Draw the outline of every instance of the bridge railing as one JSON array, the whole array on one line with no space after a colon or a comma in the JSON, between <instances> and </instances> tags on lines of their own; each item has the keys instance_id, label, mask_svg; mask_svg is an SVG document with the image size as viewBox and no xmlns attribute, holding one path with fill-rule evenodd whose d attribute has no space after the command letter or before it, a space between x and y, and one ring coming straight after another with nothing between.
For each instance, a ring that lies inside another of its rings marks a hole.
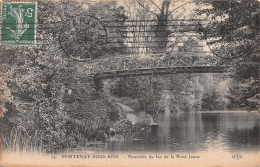
<instances>
[{"instance_id":1,"label":"bridge railing","mask_svg":"<svg viewBox=\"0 0 260 167\"><path fill-rule=\"evenodd\" d=\"M129 58L109 59L105 61L101 61L93 64L89 64L84 67L85 73L88 75L90 75L107 71L116 71L125 70L144 69L159 68L159 67L163 68L182 67L204 66L214 66L218 65L218 61L216 58L208 56L204 56L198 57L199 56L190 57L182 58L177 57L174 59L169 58L165 57L159 58L152 58L154 57L139 59L133 58Z\"/></svg>"}]
</instances>

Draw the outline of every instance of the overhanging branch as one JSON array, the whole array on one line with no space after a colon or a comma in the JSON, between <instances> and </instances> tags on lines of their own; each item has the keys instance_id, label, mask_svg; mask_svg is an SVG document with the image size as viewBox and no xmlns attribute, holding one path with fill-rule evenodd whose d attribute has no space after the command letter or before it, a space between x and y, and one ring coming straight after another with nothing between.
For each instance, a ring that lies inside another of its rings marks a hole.
<instances>
[{"instance_id":1,"label":"overhanging branch","mask_svg":"<svg viewBox=\"0 0 260 167\"><path fill-rule=\"evenodd\" d=\"M176 10L190 3L195 3L192 1L190 2L188 2L182 5L181 5L174 9L170 12L169 13L168 15L170 15Z\"/></svg>"},{"instance_id":2,"label":"overhanging branch","mask_svg":"<svg viewBox=\"0 0 260 167\"><path fill-rule=\"evenodd\" d=\"M156 13L151 11L142 4L137 0L136 1L137 3L146 10L151 13L157 15Z\"/></svg>"}]
</instances>

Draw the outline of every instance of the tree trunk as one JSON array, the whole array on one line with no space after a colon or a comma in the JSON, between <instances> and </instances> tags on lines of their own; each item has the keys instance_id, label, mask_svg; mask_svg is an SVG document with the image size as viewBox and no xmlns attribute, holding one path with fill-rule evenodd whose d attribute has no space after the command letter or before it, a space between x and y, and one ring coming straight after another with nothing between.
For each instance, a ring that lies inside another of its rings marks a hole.
<instances>
[{"instance_id":1,"label":"tree trunk","mask_svg":"<svg viewBox=\"0 0 260 167\"><path fill-rule=\"evenodd\" d=\"M154 34L155 32L155 39L157 46L155 49L155 51L156 53L161 52L165 53L167 44L169 32L168 31L168 27L167 25L168 21L169 7L170 1L165 0L162 4L160 14L157 15L157 25L156 23Z\"/></svg>"}]
</instances>

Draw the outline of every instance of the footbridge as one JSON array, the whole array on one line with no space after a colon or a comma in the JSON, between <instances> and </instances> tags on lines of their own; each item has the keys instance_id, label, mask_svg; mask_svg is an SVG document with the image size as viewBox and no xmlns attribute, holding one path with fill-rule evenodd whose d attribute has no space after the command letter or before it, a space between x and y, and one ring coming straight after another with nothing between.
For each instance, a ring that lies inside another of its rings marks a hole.
<instances>
[{"instance_id":1,"label":"footbridge","mask_svg":"<svg viewBox=\"0 0 260 167\"><path fill-rule=\"evenodd\" d=\"M92 74L93 77L101 79L107 79L121 77L130 77L139 76L158 75L176 74L187 73L224 73L229 71L227 70L231 67L223 66L189 66L191 67L184 66L181 66L177 67L168 67L148 68L141 68L131 69L119 70L109 71L99 72Z\"/></svg>"}]
</instances>

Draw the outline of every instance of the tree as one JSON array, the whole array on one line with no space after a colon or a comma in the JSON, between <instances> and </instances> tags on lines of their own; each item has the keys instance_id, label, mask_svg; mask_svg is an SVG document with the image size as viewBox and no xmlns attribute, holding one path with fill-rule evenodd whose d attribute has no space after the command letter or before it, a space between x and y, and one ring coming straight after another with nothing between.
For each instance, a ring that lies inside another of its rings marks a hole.
<instances>
[{"instance_id":1,"label":"tree","mask_svg":"<svg viewBox=\"0 0 260 167\"><path fill-rule=\"evenodd\" d=\"M205 14L212 19L211 23L204 27L204 38L207 39L209 46L215 55L220 57L227 62L231 63L232 67L230 70L230 75L233 79L230 85L233 90L231 96L232 102L236 102L238 104L242 104L251 108L250 106L255 106L259 105L259 93L260 89L259 85L259 1L253 0L247 1L243 0L241 1L216 1L203 3L210 6L213 8L205 8L199 11L200 14Z\"/></svg>"},{"instance_id":2,"label":"tree","mask_svg":"<svg viewBox=\"0 0 260 167\"><path fill-rule=\"evenodd\" d=\"M212 93L213 94L205 93L203 98L202 101L202 110L209 110L209 111L218 109L218 105L217 100L218 96L215 90L213 90Z\"/></svg>"},{"instance_id":3,"label":"tree","mask_svg":"<svg viewBox=\"0 0 260 167\"><path fill-rule=\"evenodd\" d=\"M144 9L153 14L156 16L156 23L153 27L152 30L154 33L154 40L155 40L157 44L155 53L161 52L165 52L168 41L169 36L171 33L169 30L168 21L170 15L178 9L184 6L189 3L192 3L192 1L187 2L180 4L176 7L174 8L170 6L171 1L169 0L163 0L161 3L161 5L156 4L153 0L145 0L139 1L141 0L136 0L140 6L142 6ZM150 4L153 7L149 7ZM174 2L178 2L178 0Z\"/></svg>"}]
</instances>

